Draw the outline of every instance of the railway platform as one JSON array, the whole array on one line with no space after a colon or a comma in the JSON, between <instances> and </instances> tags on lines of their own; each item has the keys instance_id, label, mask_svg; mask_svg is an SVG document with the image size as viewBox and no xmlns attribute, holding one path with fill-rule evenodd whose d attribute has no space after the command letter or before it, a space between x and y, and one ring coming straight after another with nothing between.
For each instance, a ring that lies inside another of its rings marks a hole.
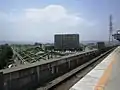
<instances>
[{"instance_id":1,"label":"railway platform","mask_svg":"<svg viewBox=\"0 0 120 90\"><path fill-rule=\"evenodd\" d=\"M105 59L92 70L80 80L69 89L70 90L120 90L120 46L118 46L115 50L108 55Z\"/></svg>"}]
</instances>

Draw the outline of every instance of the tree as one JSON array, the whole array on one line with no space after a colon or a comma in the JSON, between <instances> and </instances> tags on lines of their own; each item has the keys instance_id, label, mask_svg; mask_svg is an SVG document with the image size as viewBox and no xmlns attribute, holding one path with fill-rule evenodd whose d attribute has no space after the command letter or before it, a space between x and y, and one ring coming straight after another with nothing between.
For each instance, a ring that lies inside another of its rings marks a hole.
<instances>
[{"instance_id":1,"label":"tree","mask_svg":"<svg viewBox=\"0 0 120 90\"><path fill-rule=\"evenodd\" d=\"M13 52L11 47L7 44L3 45L1 45L0 48L0 69L3 69L8 63L12 57L13 56Z\"/></svg>"}]
</instances>

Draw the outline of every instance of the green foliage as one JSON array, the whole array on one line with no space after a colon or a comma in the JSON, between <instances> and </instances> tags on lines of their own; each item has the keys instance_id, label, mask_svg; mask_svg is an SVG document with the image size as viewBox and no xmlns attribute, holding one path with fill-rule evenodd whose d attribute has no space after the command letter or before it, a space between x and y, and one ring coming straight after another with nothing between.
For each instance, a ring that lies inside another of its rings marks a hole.
<instances>
[{"instance_id":1,"label":"green foliage","mask_svg":"<svg viewBox=\"0 0 120 90\"><path fill-rule=\"evenodd\" d=\"M12 58L13 52L11 48L8 44L4 44L6 45L1 45L0 48L0 69L3 69L7 64L10 60Z\"/></svg>"}]
</instances>

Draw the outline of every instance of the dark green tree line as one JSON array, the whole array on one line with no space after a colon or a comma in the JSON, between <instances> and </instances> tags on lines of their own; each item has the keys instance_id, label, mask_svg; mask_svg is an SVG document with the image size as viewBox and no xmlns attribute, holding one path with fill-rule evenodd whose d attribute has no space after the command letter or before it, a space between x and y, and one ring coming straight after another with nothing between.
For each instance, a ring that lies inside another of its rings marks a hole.
<instances>
[{"instance_id":1,"label":"dark green tree line","mask_svg":"<svg viewBox=\"0 0 120 90\"><path fill-rule=\"evenodd\" d=\"M9 62L10 62L11 57L12 59L13 53L13 52L11 48L8 44L4 44L6 45L1 45L0 48L0 69L3 69L8 63Z\"/></svg>"}]
</instances>

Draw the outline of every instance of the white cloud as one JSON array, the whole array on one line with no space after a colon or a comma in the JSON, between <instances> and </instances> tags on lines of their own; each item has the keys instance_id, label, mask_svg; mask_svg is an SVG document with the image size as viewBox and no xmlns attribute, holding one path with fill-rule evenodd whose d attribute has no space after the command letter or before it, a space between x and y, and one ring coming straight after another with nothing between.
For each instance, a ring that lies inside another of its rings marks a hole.
<instances>
[{"instance_id":1,"label":"white cloud","mask_svg":"<svg viewBox=\"0 0 120 90\"><path fill-rule=\"evenodd\" d=\"M25 12L26 18L30 19L39 20L37 19L42 20L51 21L52 22L53 21L54 22L67 17L67 12L65 8L61 6L57 5L51 5L49 6L48 6L42 9L26 9Z\"/></svg>"},{"instance_id":2,"label":"white cloud","mask_svg":"<svg viewBox=\"0 0 120 90\"><path fill-rule=\"evenodd\" d=\"M92 22L90 22L79 16L78 13L72 13L68 12L68 10L64 7L60 5L49 5L49 6L42 8L32 8L26 9L19 11L15 10L8 14L4 14L3 16L0 12L0 17L6 16L6 17L8 21L7 23L10 24L6 27L8 27L8 32L6 33L7 39L13 40L30 41L39 41L46 42L53 41L53 35L56 33L80 33L87 32L86 29L90 29L89 28L94 26L94 23ZM84 35L83 37L85 37Z\"/></svg>"}]
</instances>

